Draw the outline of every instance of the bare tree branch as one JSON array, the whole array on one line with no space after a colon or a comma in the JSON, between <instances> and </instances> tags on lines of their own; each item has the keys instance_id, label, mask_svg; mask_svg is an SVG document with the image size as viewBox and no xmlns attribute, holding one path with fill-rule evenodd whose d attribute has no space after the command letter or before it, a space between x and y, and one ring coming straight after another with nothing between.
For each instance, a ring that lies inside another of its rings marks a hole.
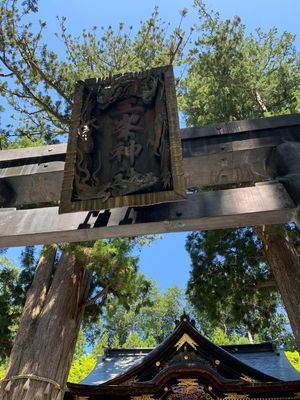
<instances>
[{"instance_id":1,"label":"bare tree branch","mask_svg":"<svg viewBox=\"0 0 300 400\"><path fill-rule=\"evenodd\" d=\"M275 280L273 279L270 280L257 282L254 286L253 288L256 290L259 290L263 288L277 288L277 284Z\"/></svg>"},{"instance_id":2,"label":"bare tree branch","mask_svg":"<svg viewBox=\"0 0 300 400\"><path fill-rule=\"evenodd\" d=\"M91 306L91 305L95 304L98 299L102 297L102 298L106 298L108 293L109 288L110 290L110 285L107 285L106 287L99 292L93 297L85 302L83 305L85 307Z\"/></svg>"},{"instance_id":3,"label":"bare tree branch","mask_svg":"<svg viewBox=\"0 0 300 400\"><path fill-rule=\"evenodd\" d=\"M16 77L26 93L28 93L31 97L34 100L43 108L44 108L47 113L54 116L57 120L64 124L69 125L70 121L70 120L66 119L60 114L50 107L31 90L17 69L9 63L7 61L3 56L0 56L0 60L2 61L6 68L10 70Z\"/></svg>"},{"instance_id":4,"label":"bare tree branch","mask_svg":"<svg viewBox=\"0 0 300 400\"><path fill-rule=\"evenodd\" d=\"M35 72L42 78L47 85L51 87L63 98L64 98L67 103L71 106L73 106L73 104L72 100L68 97L66 95L59 87L59 86L48 77L37 64L34 60L35 56L34 54L30 55L30 50L26 44L22 40L18 40L15 42L19 45L19 49L23 59L29 67L31 67L33 70Z\"/></svg>"},{"instance_id":5,"label":"bare tree branch","mask_svg":"<svg viewBox=\"0 0 300 400\"><path fill-rule=\"evenodd\" d=\"M14 74L13 73L3 74L1 72L0 77L12 77Z\"/></svg>"}]
</instances>

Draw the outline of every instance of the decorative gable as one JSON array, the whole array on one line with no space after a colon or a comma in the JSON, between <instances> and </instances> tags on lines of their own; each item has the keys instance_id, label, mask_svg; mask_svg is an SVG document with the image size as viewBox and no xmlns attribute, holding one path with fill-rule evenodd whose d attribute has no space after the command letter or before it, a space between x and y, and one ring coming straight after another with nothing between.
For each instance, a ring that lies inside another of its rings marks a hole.
<instances>
[{"instance_id":1,"label":"decorative gable","mask_svg":"<svg viewBox=\"0 0 300 400\"><path fill-rule=\"evenodd\" d=\"M131 367L116 377L97 386L78 385L68 384L70 391L75 395L89 394L89 400L111 399L115 400L122 399L148 400L152 399L163 400L211 400L216 399L235 400L244 398L264 400L268 398L277 399L295 399L300 391L300 380L293 382L284 382L272 376L257 370L242 362L224 349L215 345L203 336L195 328L194 323L185 313L179 321L175 330L164 342L155 349L151 351Z\"/></svg>"},{"instance_id":2,"label":"decorative gable","mask_svg":"<svg viewBox=\"0 0 300 400\"><path fill-rule=\"evenodd\" d=\"M183 345L187 344L189 345L196 350L198 345L188 334L184 333L180 339L175 345L177 352Z\"/></svg>"}]
</instances>

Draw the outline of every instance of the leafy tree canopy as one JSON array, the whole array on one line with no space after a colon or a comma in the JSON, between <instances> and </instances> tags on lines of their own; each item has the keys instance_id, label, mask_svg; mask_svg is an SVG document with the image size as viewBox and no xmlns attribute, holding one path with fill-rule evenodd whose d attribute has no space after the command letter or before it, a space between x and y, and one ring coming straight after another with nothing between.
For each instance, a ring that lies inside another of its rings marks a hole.
<instances>
[{"instance_id":1,"label":"leafy tree canopy","mask_svg":"<svg viewBox=\"0 0 300 400\"><path fill-rule=\"evenodd\" d=\"M279 295L271 272L263 257L262 244L250 227L236 230L221 230L205 232L194 232L188 236L186 247L191 256L192 266L191 276L187 288L187 295L195 310L198 317L202 322L202 328L208 335L211 330L211 326L219 326L229 333L233 331L241 335L248 335L250 340L254 340L254 336L259 334L261 340L281 339L286 340L287 333L285 327L287 321L283 314L278 315L278 308L281 304Z\"/></svg>"},{"instance_id":2,"label":"leafy tree canopy","mask_svg":"<svg viewBox=\"0 0 300 400\"><path fill-rule=\"evenodd\" d=\"M147 298L143 296L136 296L134 301L131 305L130 309L126 310L120 303L116 301L108 302L105 315L106 327L110 335L109 344L117 337L119 346L128 346L128 340L132 340L138 336L144 340L149 340L153 345L161 343L174 329L174 325L175 321L183 311L183 303L182 294L179 288L175 286L170 288L164 293L160 293L158 287L153 284L148 294Z\"/></svg>"},{"instance_id":3,"label":"leafy tree canopy","mask_svg":"<svg viewBox=\"0 0 300 400\"><path fill-rule=\"evenodd\" d=\"M267 33L258 28L254 33L246 34L246 30L239 17L229 20L222 21L218 13L208 12L202 1L196 0L195 3L200 23L196 28L197 38L189 53L188 60L188 72L180 87L180 103L188 125L199 126L210 123L245 119L258 118L264 116L300 111L299 94L300 75L299 60L299 54L295 46L295 35L285 32L279 35L275 27Z\"/></svg>"},{"instance_id":4,"label":"leafy tree canopy","mask_svg":"<svg viewBox=\"0 0 300 400\"><path fill-rule=\"evenodd\" d=\"M181 21L173 31L169 30L169 25L160 19L157 7L148 20L142 21L134 34L132 26L128 27L121 21L116 32L111 26L98 28L94 26L89 31L84 29L80 35L75 37L68 33L66 17L61 18L57 37L63 42L64 52L57 54L55 50L43 41L43 34L46 28L46 23L40 20L38 28L28 21L28 13L37 11L35 1L20 3L16 0L3 0L0 8L1 16L0 27L1 31L0 46L0 92L6 99L15 112L13 117L16 123L10 123L9 129L14 131L12 139L27 137L33 142L41 140L47 143L51 143L61 139L68 131L70 125L74 85L77 80L95 77L104 77L112 74L138 71L175 62L180 63L183 49L188 40L184 40L185 34L180 27ZM182 12L181 20L186 13Z\"/></svg>"},{"instance_id":5,"label":"leafy tree canopy","mask_svg":"<svg viewBox=\"0 0 300 400\"><path fill-rule=\"evenodd\" d=\"M131 254L136 243L135 239L124 238L99 241L92 243L72 244L63 246L64 250L72 250L75 254L78 262L83 263L87 269L91 270L91 282L89 296L87 301L83 324L87 336L95 334L93 328L99 319L104 305L108 302L116 302L125 309L129 309L137 296L147 304L148 294L152 286L152 282L142 274L138 273L138 257ZM3 343L0 347L0 355L3 359L8 355L11 348L13 338L17 328L18 322L33 275L36 261L33 247L27 247L22 254L22 263L21 268L14 267L5 256L1 258L0 283L1 329L0 336ZM79 339L81 345L78 356L79 358L84 354L85 344L80 334Z\"/></svg>"},{"instance_id":6,"label":"leafy tree canopy","mask_svg":"<svg viewBox=\"0 0 300 400\"><path fill-rule=\"evenodd\" d=\"M154 348L171 333L172 333L175 327L175 321L182 311L182 295L178 287L170 287L166 292L160 293L152 281L153 285L147 295L138 293L136 299L130 304L130 309L125 307L119 302L117 298L111 298L105 303L103 315L100 316L98 322L94 324L93 336L89 331L87 336L93 343L93 348L89 355L86 354L87 344L83 330L81 330L78 339L72 365L69 376L69 381L74 382L80 382L83 378L89 374L94 367L98 358L103 356L107 347L118 348Z\"/></svg>"},{"instance_id":7,"label":"leafy tree canopy","mask_svg":"<svg viewBox=\"0 0 300 400\"><path fill-rule=\"evenodd\" d=\"M17 326L17 318L19 315L20 309L14 300L14 290L18 281L19 275L19 269L13 265L11 261L3 255L0 259L0 362L4 360L11 347L12 340L14 336Z\"/></svg>"}]
</instances>

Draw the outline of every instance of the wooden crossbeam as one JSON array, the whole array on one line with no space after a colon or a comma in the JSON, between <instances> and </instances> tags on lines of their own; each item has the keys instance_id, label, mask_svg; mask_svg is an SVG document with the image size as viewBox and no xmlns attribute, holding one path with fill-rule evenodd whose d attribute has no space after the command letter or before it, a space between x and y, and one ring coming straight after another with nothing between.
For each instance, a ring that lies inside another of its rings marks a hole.
<instances>
[{"instance_id":1,"label":"wooden crossbeam","mask_svg":"<svg viewBox=\"0 0 300 400\"><path fill-rule=\"evenodd\" d=\"M276 117L216 124L200 128L189 128L181 130L183 158L186 187L210 186L234 183L257 182L269 179L269 174L267 166L270 154L275 147L286 141L300 141L300 114L293 114ZM65 143L57 145L26 149L21 149L0 151L0 182L3 178L12 186L16 193L16 198L9 206L17 206L29 204L54 203L59 201L63 174L66 147Z\"/></svg>"},{"instance_id":2,"label":"wooden crossbeam","mask_svg":"<svg viewBox=\"0 0 300 400\"><path fill-rule=\"evenodd\" d=\"M144 207L122 208L97 212L83 212L59 215L57 207L23 210L6 210L0 211L0 247L29 245L46 243L87 241L118 236L132 236L145 234L196 230L201 229L205 230L223 228L260 225L261 224L286 223L291 219L296 206L280 183L269 183L253 187L206 192L190 195L186 201L167 203Z\"/></svg>"}]
</instances>

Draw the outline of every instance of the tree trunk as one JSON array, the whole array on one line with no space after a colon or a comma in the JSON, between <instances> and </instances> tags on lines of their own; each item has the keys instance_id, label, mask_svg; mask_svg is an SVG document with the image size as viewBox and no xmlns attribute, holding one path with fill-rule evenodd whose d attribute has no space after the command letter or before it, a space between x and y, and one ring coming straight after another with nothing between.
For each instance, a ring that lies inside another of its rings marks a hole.
<instances>
[{"instance_id":1,"label":"tree trunk","mask_svg":"<svg viewBox=\"0 0 300 400\"><path fill-rule=\"evenodd\" d=\"M1 386L0 393L0 400L36 400L41 399L61 400L66 383L84 310L83 304L87 296L89 284L89 275L75 259L75 255L68 251L63 251L56 269L54 270L56 251L54 247L49 246L43 253L37 266L32 284L27 296L18 331L9 360L7 372L5 379Z\"/></svg>"},{"instance_id":2,"label":"tree trunk","mask_svg":"<svg viewBox=\"0 0 300 400\"><path fill-rule=\"evenodd\" d=\"M249 328L247 331L247 337L249 341L250 344L253 344L254 342L251 330Z\"/></svg>"},{"instance_id":3,"label":"tree trunk","mask_svg":"<svg viewBox=\"0 0 300 400\"><path fill-rule=\"evenodd\" d=\"M300 350L300 273L300 268L299 257L293 244L290 240L284 226L280 225L270 225L272 226L255 227L256 232L264 244L264 252L269 265L271 268L282 298L283 303L286 309L295 338L298 350Z\"/></svg>"}]
</instances>

